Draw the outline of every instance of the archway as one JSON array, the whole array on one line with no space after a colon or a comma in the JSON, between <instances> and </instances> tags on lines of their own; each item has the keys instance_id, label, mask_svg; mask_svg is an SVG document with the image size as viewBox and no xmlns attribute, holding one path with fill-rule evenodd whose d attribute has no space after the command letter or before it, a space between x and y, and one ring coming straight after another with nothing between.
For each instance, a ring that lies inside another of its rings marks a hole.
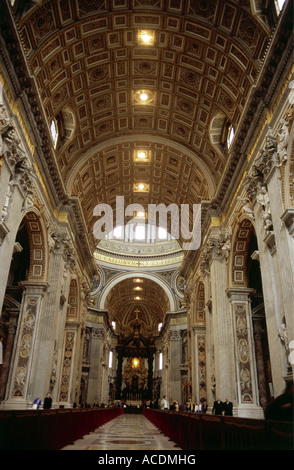
<instances>
[{"instance_id":1,"label":"archway","mask_svg":"<svg viewBox=\"0 0 294 470\"><path fill-rule=\"evenodd\" d=\"M176 308L176 304L175 299L173 293L168 285L161 279L157 276L153 274L139 271L135 271L133 272L120 274L109 282L105 287L98 306L99 309L104 310L105 306L106 299L109 293L113 288L117 284L127 279L136 278L141 278L148 279L154 282L160 286L164 291L167 296L169 303L169 310L173 312Z\"/></svg>"},{"instance_id":2,"label":"archway","mask_svg":"<svg viewBox=\"0 0 294 470\"><path fill-rule=\"evenodd\" d=\"M262 408L265 408L269 402L271 393L271 376L267 330L263 298L263 292L258 249L257 239L252 221L246 218L241 218L236 229L232 254L232 283L234 287L240 287L240 292L244 289L250 290L250 301L251 325L254 344L253 345L253 350L257 380L259 403Z\"/></svg>"},{"instance_id":3,"label":"archway","mask_svg":"<svg viewBox=\"0 0 294 470\"><path fill-rule=\"evenodd\" d=\"M44 233L42 220L37 213L32 210L23 217L19 226L14 243L14 248L6 285L5 296L0 319L1 331L3 338L3 365L0 376L0 400L4 398L8 385L11 362L16 344L15 340L17 332L21 319L21 313L24 300L25 284L28 282L38 285L38 283L43 284L47 274L47 255L45 245ZM22 361L28 365L30 362L28 357Z\"/></svg>"}]
</instances>

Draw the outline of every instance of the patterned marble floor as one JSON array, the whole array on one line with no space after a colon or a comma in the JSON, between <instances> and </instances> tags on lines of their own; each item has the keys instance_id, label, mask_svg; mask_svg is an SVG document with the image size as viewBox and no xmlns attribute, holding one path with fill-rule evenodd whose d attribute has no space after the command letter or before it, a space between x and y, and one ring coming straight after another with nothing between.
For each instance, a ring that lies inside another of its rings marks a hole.
<instances>
[{"instance_id":1,"label":"patterned marble floor","mask_svg":"<svg viewBox=\"0 0 294 470\"><path fill-rule=\"evenodd\" d=\"M62 450L113 450L134 450L138 451L145 450L153 450L157 451L164 450L182 450L176 444L167 437L161 433L159 429L150 422L146 417L141 414L123 414L101 426L93 432L74 442L73 445L69 445L61 449Z\"/></svg>"}]
</instances>

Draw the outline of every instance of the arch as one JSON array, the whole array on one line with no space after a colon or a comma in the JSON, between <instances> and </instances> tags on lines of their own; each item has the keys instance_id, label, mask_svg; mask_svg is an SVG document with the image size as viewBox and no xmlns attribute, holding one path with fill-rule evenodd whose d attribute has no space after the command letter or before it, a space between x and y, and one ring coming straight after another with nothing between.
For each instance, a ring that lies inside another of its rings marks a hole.
<instances>
[{"instance_id":1,"label":"arch","mask_svg":"<svg viewBox=\"0 0 294 470\"><path fill-rule=\"evenodd\" d=\"M100 143L83 154L82 158L78 159L78 163L72 165L69 172L66 176L66 189L70 194L76 176L79 170L86 161L93 155L98 152L100 152L107 148L119 144L126 143L146 142L146 134L137 134L135 135L122 135L119 137L113 138L104 142ZM184 145L166 138L150 135L148 138L149 142L163 145L174 148L189 157L198 165L206 179L209 191L209 197L212 197L216 189L216 184L208 167L198 158L196 154Z\"/></svg>"},{"instance_id":2,"label":"arch","mask_svg":"<svg viewBox=\"0 0 294 470\"><path fill-rule=\"evenodd\" d=\"M212 145L216 150L223 160L225 157L225 152L226 148L225 145L226 137L228 126L228 121L226 115L223 113L219 113L213 117L210 123L209 132L209 137Z\"/></svg>"},{"instance_id":3,"label":"arch","mask_svg":"<svg viewBox=\"0 0 294 470\"><path fill-rule=\"evenodd\" d=\"M34 211L35 210L31 210L26 213L23 219L26 225L28 235L29 239L30 253L30 258L28 276L27 274L28 279L36 281L43 281L47 279L48 262L47 261L48 254L46 245L45 240L44 232L43 221L39 214Z\"/></svg>"},{"instance_id":4,"label":"arch","mask_svg":"<svg viewBox=\"0 0 294 470\"><path fill-rule=\"evenodd\" d=\"M68 298L67 316L67 320L75 320L78 318L79 314L79 284L76 278L74 277L73 276L70 282Z\"/></svg>"},{"instance_id":5,"label":"arch","mask_svg":"<svg viewBox=\"0 0 294 470\"><path fill-rule=\"evenodd\" d=\"M76 118L74 112L70 108L64 107L66 108L62 108L56 116L55 119L57 122L58 132L58 136L56 144L56 149L58 153L62 152L67 145L72 141L75 132L76 126Z\"/></svg>"},{"instance_id":6,"label":"arch","mask_svg":"<svg viewBox=\"0 0 294 470\"><path fill-rule=\"evenodd\" d=\"M239 219L236 229L232 245L231 260L231 281L232 285L236 286L240 286L247 287L248 281L248 273L247 258L250 238L251 234L255 227L252 225L252 221L245 217Z\"/></svg>"},{"instance_id":7,"label":"arch","mask_svg":"<svg viewBox=\"0 0 294 470\"><path fill-rule=\"evenodd\" d=\"M153 274L138 272L131 272L133 273L122 274L111 280L108 285L104 287L103 293L98 303L98 308L104 311L105 307L105 302L108 294L115 285L124 280L130 278L137 277L146 278L151 280L158 284L163 289L167 296L169 301L170 311L175 311L176 303L172 292L170 288L160 279Z\"/></svg>"},{"instance_id":8,"label":"arch","mask_svg":"<svg viewBox=\"0 0 294 470\"><path fill-rule=\"evenodd\" d=\"M193 324L194 326L198 324L204 325L205 323L205 289L203 281L200 280L198 284L196 289L195 302L195 308L193 312Z\"/></svg>"},{"instance_id":9,"label":"arch","mask_svg":"<svg viewBox=\"0 0 294 470\"><path fill-rule=\"evenodd\" d=\"M294 186L293 182L294 168L294 127L293 123L294 119L294 104L292 107L287 110L285 114L284 119L288 124L288 134L287 157L287 161L285 167L281 167L282 177L282 188L283 200L285 209L294 207ZM293 88L294 86L294 79L293 81Z\"/></svg>"}]
</instances>

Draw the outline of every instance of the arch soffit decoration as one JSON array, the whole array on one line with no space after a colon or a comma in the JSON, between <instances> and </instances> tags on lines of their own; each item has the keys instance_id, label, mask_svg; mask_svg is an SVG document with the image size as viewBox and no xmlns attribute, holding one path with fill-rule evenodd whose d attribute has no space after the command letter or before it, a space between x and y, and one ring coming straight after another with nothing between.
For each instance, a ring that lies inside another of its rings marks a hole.
<instances>
[{"instance_id":1,"label":"arch soffit decoration","mask_svg":"<svg viewBox=\"0 0 294 470\"><path fill-rule=\"evenodd\" d=\"M25 222L29 239L30 251L30 265L29 269L28 278L30 280L43 282L47 280L48 274L48 245L45 241L45 227L43 219L36 208L33 207L22 217Z\"/></svg>"},{"instance_id":2,"label":"arch soffit decoration","mask_svg":"<svg viewBox=\"0 0 294 470\"><path fill-rule=\"evenodd\" d=\"M204 284L202 280L199 280L197 287L195 298L195 307L193 310L193 325L205 325L205 289Z\"/></svg>"},{"instance_id":3,"label":"arch soffit decoration","mask_svg":"<svg viewBox=\"0 0 294 470\"><path fill-rule=\"evenodd\" d=\"M70 281L68 297L67 314L67 321L74 320L72 321L77 320L80 312L80 303L79 299L80 287L77 276L72 276Z\"/></svg>"},{"instance_id":4,"label":"arch soffit decoration","mask_svg":"<svg viewBox=\"0 0 294 470\"><path fill-rule=\"evenodd\" d=\"M252 221L245 216L241 216L238 221L236 225L233 237L232 243L232 247L230 267L231 275L228 283L235 287L238 286L243 287L248 287L247 263L248 245L250 241L251 234L255 231L255 227L252 223Z\"/></svg>"},{"instance_id":5,"label":"arch soffit decoration","mask_svg":"<svg viewBox=\"0 0 294 470\"><path fill-rule=\"evenodd\" d=\"M163 290L168 298L169 304L169 311L176 311L176 301L173 293L169 286L160 279L152 274L139 272L135 272L133 273L123 274L118 276L111 280L108 283L103 290L101 298L98 301L97 308L103 310L105 309L105 305L107 297L113 287L119 283L126 279L137 278L143 278L148 279L154 282L160 286Z\"/></svg>"}]
</instances>

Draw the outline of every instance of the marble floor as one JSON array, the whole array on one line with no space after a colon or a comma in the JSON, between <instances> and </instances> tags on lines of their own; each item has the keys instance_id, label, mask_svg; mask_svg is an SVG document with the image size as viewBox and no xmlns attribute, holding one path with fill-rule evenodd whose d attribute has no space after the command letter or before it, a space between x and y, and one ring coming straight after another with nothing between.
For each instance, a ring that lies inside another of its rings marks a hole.
<instances>
[{"instance_id":1,"label":"marble floor","mask_svg":"<svg viewBox=\"0 0 294 470\"><path fill-rule=\"evenodd\" d=\"M94 451L101 450L121 450L130 451L153 450L157 451L166 450L182 450L177 445L166 436L144 416L141 414L122 414L98 428L93 432L74 442L73 445L68 445L60 450L87 450L85 451L94 450Z\"/></svg>"}]
</instances>

